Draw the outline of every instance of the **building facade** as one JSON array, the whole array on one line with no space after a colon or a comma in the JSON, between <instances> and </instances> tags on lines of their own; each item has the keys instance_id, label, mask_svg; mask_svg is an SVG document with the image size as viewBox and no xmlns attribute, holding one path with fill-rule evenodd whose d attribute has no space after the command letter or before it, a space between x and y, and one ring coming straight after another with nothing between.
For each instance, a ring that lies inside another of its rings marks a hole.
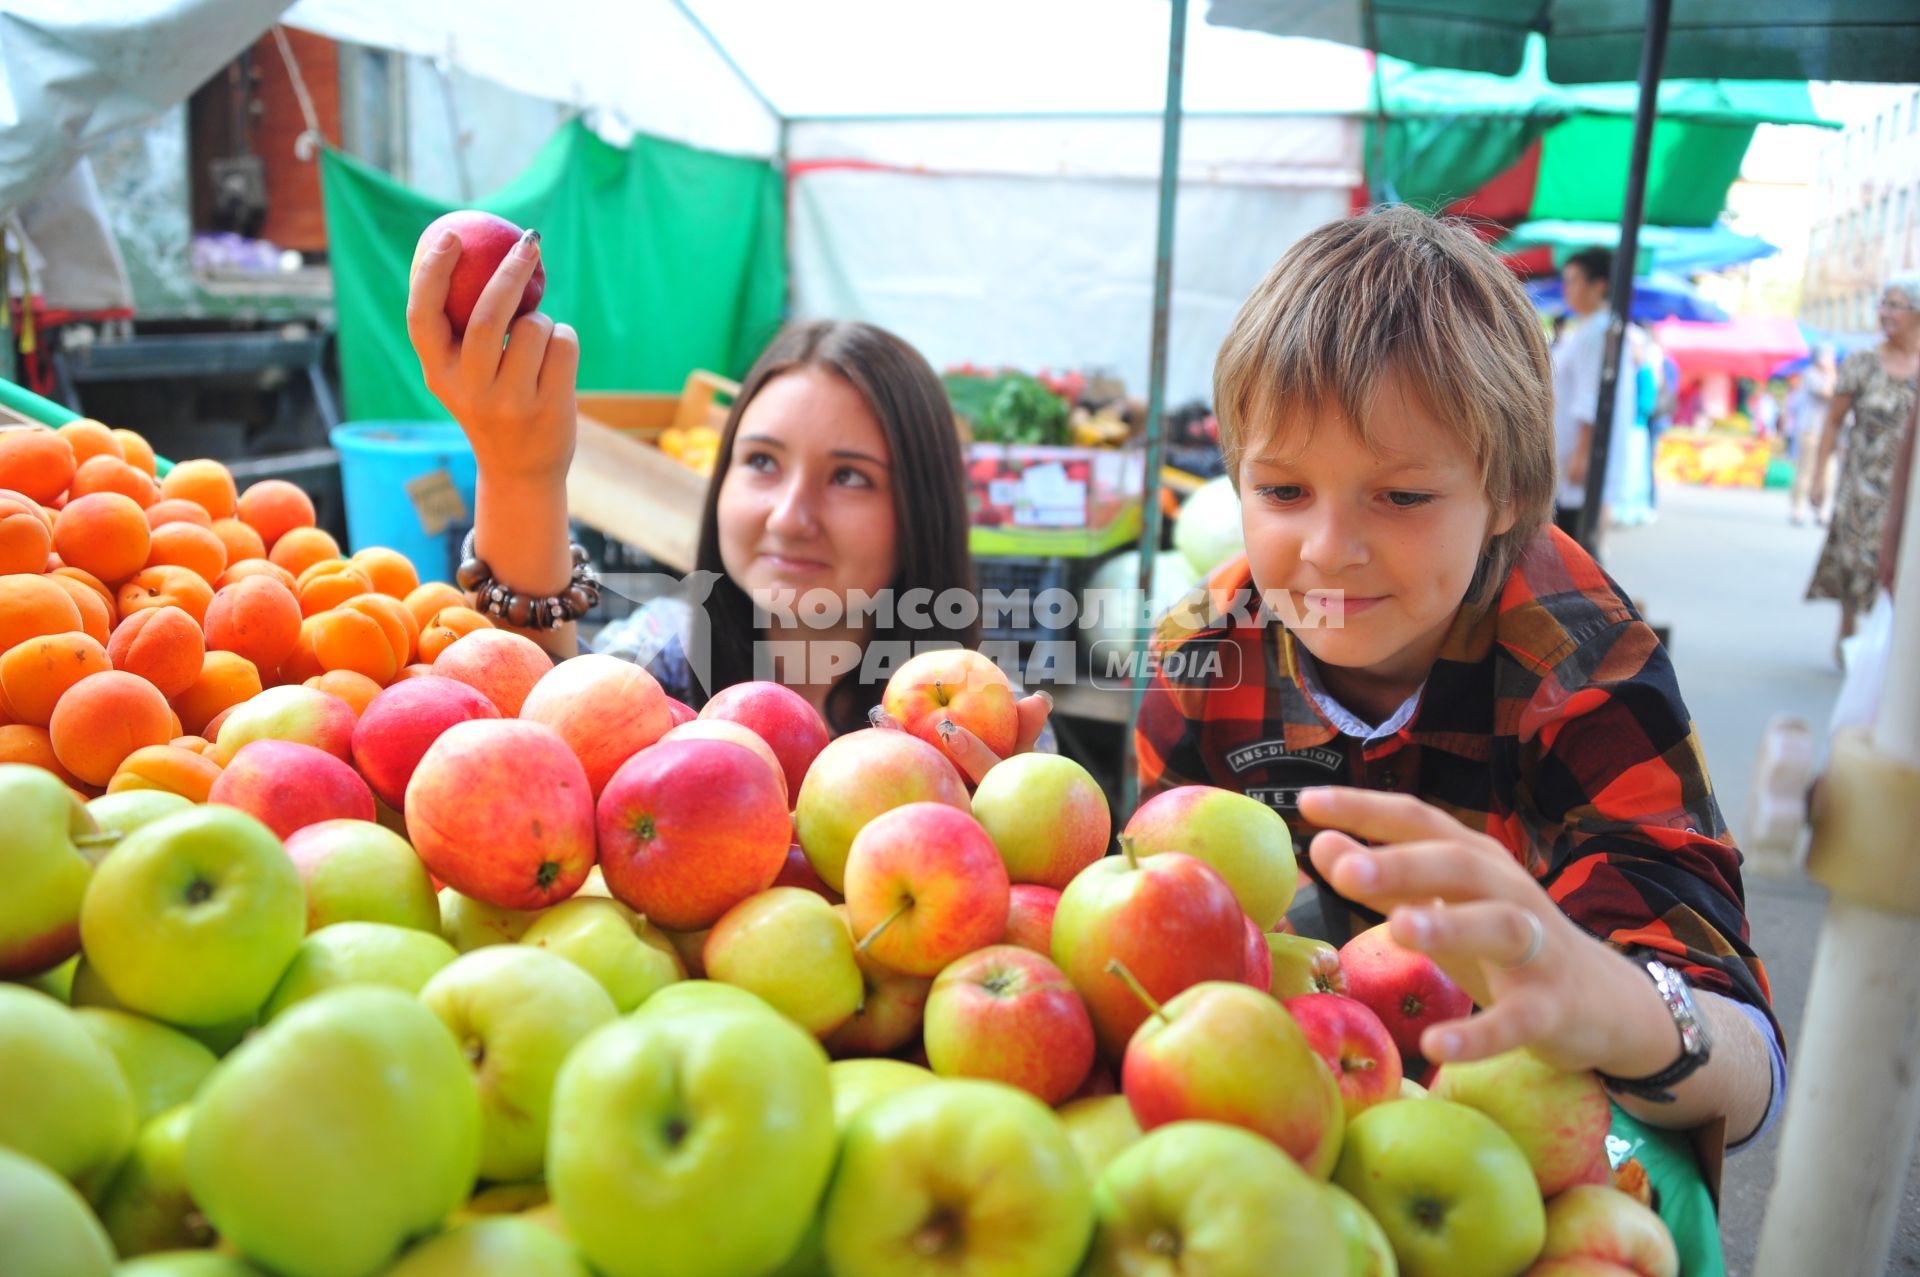
<instances>
[{"instance_id":1,"label":"building facade","mask_svg":"<svg viewBox=\"0 0 1920 1277\"><path fill-rule=\"evenodd\" d=\"M1814 176L1814 219L1810 236L1799 318L1812 326L1832 331L1859 332L1875 329L1878 295L1887 278L1920 266L1920 89L1880 89L1844 114L1848 127L1829 138L1819 153Z\"/></svg>"}]
</instances>

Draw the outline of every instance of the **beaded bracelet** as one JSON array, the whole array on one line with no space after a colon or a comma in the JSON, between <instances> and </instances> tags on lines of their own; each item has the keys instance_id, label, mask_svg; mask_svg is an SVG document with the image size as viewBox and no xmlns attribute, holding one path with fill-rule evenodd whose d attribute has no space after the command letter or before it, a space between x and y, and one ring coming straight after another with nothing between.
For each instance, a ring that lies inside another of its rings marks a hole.
<instances>
[{"instance_id":1,"label":"beaded bracelet","mask_svg":"<svg viewBox=\"0 0 1920 1277\"><path fill-rule=\"evenodd\" d=\"M490 566L475 556L475 534L470 529L461 545L461 564L456 574L457 584L473 598L475 610L515 627L547 630L584 617L600 600L600 583L583 546L571 544L572 575L569 587L557 595L535 596L511 590L495 581Z\"/></svg>"}]
</instances>

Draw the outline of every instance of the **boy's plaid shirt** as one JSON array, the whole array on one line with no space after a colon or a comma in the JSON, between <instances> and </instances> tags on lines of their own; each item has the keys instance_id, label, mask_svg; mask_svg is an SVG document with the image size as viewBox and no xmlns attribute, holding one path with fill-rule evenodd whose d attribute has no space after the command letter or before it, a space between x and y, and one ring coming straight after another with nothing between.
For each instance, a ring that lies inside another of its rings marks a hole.
<instances>
[{"instance_id":1,"label":"boy's plaid shirt","mask_svg":"<svg viewBox=\"0 0 1920 1277\"><path fill-rule=\"evenodd\" d=\"M1530 544L1495 601L1461 608L1408 722L1370 745L1340 733L1321 713L1296 661L1293 636L1276 619L1261 620L1247 559L1226 563L1164 618L1151 642L1156 665L1135 738L1142 801L1175 785L1208 784L1247 793L1275 806L1289 821L1301 853L1315 829L1300 819L1293 799L1304 786L1336 784L1410 792L1499 841L1530 868L1562 910L1590 933L1615 945L1659 949L1697 985L1746 1001L1771 1015L1766 974L1749 943L1738 852L1725 829L1667 652L1612 581L1574 541L1549 526Z\"/></svg>"}]
</instances>

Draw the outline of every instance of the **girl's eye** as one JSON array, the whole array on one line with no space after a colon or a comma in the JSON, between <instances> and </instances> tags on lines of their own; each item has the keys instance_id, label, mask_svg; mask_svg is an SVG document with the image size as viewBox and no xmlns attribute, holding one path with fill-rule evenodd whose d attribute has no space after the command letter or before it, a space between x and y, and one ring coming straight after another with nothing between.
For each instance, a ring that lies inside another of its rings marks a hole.
<instances>
[{"instance_id":1,"label":"girl's eye","mask_svg":"<svg viewBox=\"0 0 1920 1277\"><path fill-rule=\"evenodd\" d=\"M750 469L764 473L771 473L776 467L774 459L770 454L764 451L754 451L749 453L741 460L740 464Z\"/></svg>"},{"instance_id":2,"label":"girl's eye","mask_svg":"<svg viewBox=\"0 0 1920 1277\"><path fill-rule=\"evenodd\" d=\"M1416 508L1430 503L1434 499L1433 494L1402 491L1395 491L1387 493L1389 501L1397 508L1406 509Z\"/></svg>"},{"instance_id":3,"label":"girl's eye","mask_svg":"<svg viewBox=\"0 0 1920 1277\"><path fill-rule=\"evenodd\" d=\"M845 486L856 487L874 487L872 480L863 472L856 468L850 467L843 467L834 473L834 482Z\"/></svg>"},{"instance_id":4,"label":"girl's eye","mask_svg":"<svg viewBox=\"0 0 1920 1277\"><path fill-rule=\"evenodd\" d=\"M1305 494L1301 486L1290 485L1272 485L1257 489L1258 495L1270 502L1278 504L1286 504L1300 499Z\"/></svg>"}]
</instances>

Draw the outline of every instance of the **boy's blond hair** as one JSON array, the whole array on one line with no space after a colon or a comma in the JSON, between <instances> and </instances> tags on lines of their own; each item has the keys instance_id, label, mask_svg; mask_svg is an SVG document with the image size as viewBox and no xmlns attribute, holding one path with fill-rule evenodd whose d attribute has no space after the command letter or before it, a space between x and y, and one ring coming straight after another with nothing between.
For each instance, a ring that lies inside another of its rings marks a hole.
<instances>
[{"instance_id":1,"label":"boy's blond hair","mask_svg":"<svg viewBox=\"0 0 1920 1277\"><path fill-rule=\"evenodd\" d=\"M1371 448L1366 424L1375 393L1393 377L1437 419L1452 428L1476 461L1493 511L1516 516L1512 529L1491 539L1469 595L1475 598L1506 579L1522 549L1549 518L1556 481L1550 353L1542 329L1528 298L1508 269L1466 226L1401 205L1323 225L1290 248L1245 302L1221 348L1214 372L1215 409L1228 473L1237 476L1248 446L1328 414L1344 422Z\"/></svg>"}]
</instances>

